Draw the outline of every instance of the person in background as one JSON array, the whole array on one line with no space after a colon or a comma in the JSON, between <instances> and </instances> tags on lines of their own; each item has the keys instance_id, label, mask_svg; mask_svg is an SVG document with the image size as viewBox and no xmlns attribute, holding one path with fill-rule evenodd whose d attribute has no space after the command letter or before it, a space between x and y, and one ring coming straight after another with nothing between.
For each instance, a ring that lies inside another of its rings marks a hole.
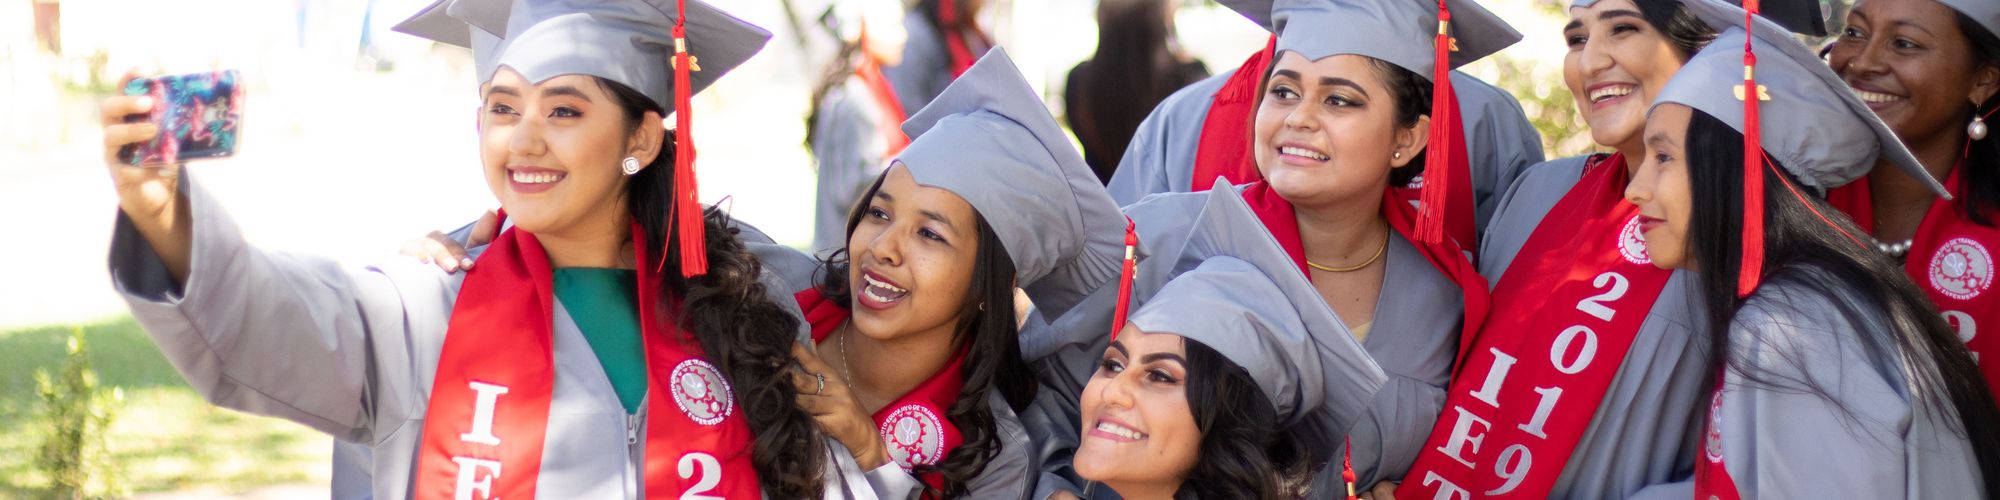
<instances>
[{"instance_id":1,"label":"person in background","mask_svg":"<svg viewBox=\"0 0 2000 500\"><path fill-rule=\"evenodd\" d=\"M986 6L986 0L917 0L904 19L903 24L908 36L901 63L883 69L905 110L921 109L944 90L951 81L971 67L994 44L989 36L978 23L978 16Z\"/></svg>"},{"instance_id":2,"label":"person in background","mask_svg":"<svg viewBox=\"0 0 2000 500\"><path fill-rule=\"evenodd\" d=\"M860 192L887 167L887 162L910 143L900 128L910 109L904 107L883 69L901 64L908 36L903 24L902 0L841 0L824 19L843 44L812 94L813 109L807 118L806 144L811 148L817 168L814 234L810 251L821 255L845 247L844 226Z\"/></svg>"},{"instance_id":3,"label":"person in background","mask_svg":"<svg viewBox=\"0 0 2000 500\"><path fill-rule=\"evenodd\" d=\"M1179 89L1209 76L1206 66L1181 51L1175 33L1173 11L1177 0L1101 0L1097 7L1098 43L1092 58L1079 64L1069 72L1064 89L1065 117L1082 146L1084 158L1102 182L1108 183L1139 123L1167 96Z\"/></svg>"}]
</instances>

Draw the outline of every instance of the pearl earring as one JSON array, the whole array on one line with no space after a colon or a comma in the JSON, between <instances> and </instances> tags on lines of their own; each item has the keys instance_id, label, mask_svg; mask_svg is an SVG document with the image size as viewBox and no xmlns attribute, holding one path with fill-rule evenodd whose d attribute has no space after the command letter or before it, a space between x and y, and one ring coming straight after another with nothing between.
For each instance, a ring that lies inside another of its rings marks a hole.
<instances>
[{"instance_id":1,"label":"pearl earring","mask_svg":"<svg viewBox=\"0 0 2000 500\"><path fill-rule=\"evenodd\" d=\"M641 170L641 166L638 160L634 157L627 156L622 162L622 170L624 174L628 176L636 174Z\"/></svg>"},{"instance_id":2,"label":"pearl earring","mask_svg":"<svg viewBox=\"0 0 2000 500\"><path fill-rule=\"evenodd\" d=\"M1975 116L1967 127L1967 132L1971 139L1975 141L1984 139L1987 135L1988 130L1982 116Z\"/></svg>"},{"instance_id":3,"label":"pearl earring","mask_svg":"<svg viewBox=\"0 0 2000 500\"><path fill-rule=\"evenodd\" d=\"M1396 159L1400 159L1402 153L1398 152L1393 152L1392 154L1392 158Z\"/></svg>"}]
</instances>

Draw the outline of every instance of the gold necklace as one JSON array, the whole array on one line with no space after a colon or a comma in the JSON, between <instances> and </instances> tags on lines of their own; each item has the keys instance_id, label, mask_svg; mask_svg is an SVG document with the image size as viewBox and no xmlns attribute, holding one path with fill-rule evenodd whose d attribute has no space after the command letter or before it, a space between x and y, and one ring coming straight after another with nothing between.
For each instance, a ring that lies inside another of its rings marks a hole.
<instances>
[{"instance_id":1,"label":"gold necklace","mask_svg":"<svg viewBox=\"0 0 2000 500\"><path fill-rule=\"evenodd\" d=\"M1306 260L1308 266L1321 271L1336 273L1344 273L1351 272L1366 268L1374 263L1384 255L1389 242L1389 236L1385 233L1384 241L1376 253L1366 261L1351 267L1332 267L1323 265Z\"/></svg>"}]
</instances>

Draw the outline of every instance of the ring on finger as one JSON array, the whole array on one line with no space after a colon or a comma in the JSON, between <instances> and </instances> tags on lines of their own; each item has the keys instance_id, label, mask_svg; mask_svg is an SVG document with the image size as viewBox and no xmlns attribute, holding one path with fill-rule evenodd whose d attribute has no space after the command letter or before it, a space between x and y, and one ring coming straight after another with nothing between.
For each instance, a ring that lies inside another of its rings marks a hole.
<instances>
[{"instance_id":1,"label":"ring on finger","mask_svg":"<svg viewBox=\"0 0 2000 500\"><path fill-rule=\"evenodd\" d=\"M824 374L814 373L818 386L814 394L816 396L824 396L826 387L826 379Z\"/></svg>"}]
</instances>

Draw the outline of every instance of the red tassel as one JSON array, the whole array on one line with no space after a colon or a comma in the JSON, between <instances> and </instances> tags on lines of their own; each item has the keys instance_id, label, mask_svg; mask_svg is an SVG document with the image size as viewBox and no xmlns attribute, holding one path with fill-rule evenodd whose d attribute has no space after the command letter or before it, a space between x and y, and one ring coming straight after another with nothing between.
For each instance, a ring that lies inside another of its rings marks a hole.
<instances>
[{"instance_id":1,"label":"red tassel","mask_svg":"<svg viewBox=\"0 0 2000 500\"><path fill-rule=\"evenodd\" d=\"M670 222L675 224L681 258L680 267L684 277L693 277L705 274L707 270L705 224L698 198L698 192L694 170L696 154L691 131L691 80L692 58L687 54L685 36L685 0L680 0L677 7L679 11L672 33L675 40L674 69L674 82L676 125L675 135L676 145L674 172L675 199L671 206Z\"/></svg>"},{"instance_id":2,"label":"red tassel","mask_svg":"<svg viewBox=\"0 0 2000 500\"><path fill-rule=\"evenodd\" d=\"M1127 321L1133 282L1136 276L1136 247L1138 240L1136 233L1136 227L1133 221L1127 216L1128 224L1125 235L1125 256L1121 272L1116 305L1114 309L1114 324L1110 333L1110 339L1115 341L1119 330L1120 332Z\"/></svg>"},{"instance_id":3,"label":"red tassel","mask_svg":"<svg viewBox=\"0 0 2000 500\"><path fill-rule=\"evenodd\" d=\"M1761 146L1760 106L1759 101L1762 94L1755 81L1754 73L1756 58L1753 48L1755 36L1748 36L1745 41L1744 54L1745 80L1738 95L1744 101L1744 154L1743 239L1737 286L1738 299L1748 297L1760 283L1764 257L1763 241L1765 216L1763 193L1764 189L1763 156ZM1743 5L1746 10L1745 26L1751 26L1758 11L1758 0L1744 0Z\"/></svg>"},{"instance_id":4,"label":"red tassel","mask_svg":"<svg viewBox=\"0 0 2000 500\"><path fill-rule=\"evenodd\" d=\"M1446 234L1458 232L1457 224L1450 220L1461 202L1451 195L1460 176L1454 166L1463 162L1456 157L1460 148L1452 147L1458 135L1457 102L1449 76L1451 66L1449 59L1452 43L1449 26L1451 15L1443 0L1438 1L1438 32L1434 41L1433 102L1430 112L1429 143L1435 147L1428 147L1420 197L1422 211L1416 234L1417 241L1426 244L1439 244L1448 236L1466 241L1471 235ZM1468 218L1462 225L1469 229L1472 223Z\"/></svg>"},{"instance_id":5,"label":"red tassel","mask_svg":"<svg viewBox=\"0 0 2000 500\"><path fill-rule=\"evenodd\" d=\"M1356 482L1358 479L1351 462L1351 438L1346 438L1343 450L1342 477L1347 487L1347 500L1358 500Z\"/></svg>"}]
</instances>

